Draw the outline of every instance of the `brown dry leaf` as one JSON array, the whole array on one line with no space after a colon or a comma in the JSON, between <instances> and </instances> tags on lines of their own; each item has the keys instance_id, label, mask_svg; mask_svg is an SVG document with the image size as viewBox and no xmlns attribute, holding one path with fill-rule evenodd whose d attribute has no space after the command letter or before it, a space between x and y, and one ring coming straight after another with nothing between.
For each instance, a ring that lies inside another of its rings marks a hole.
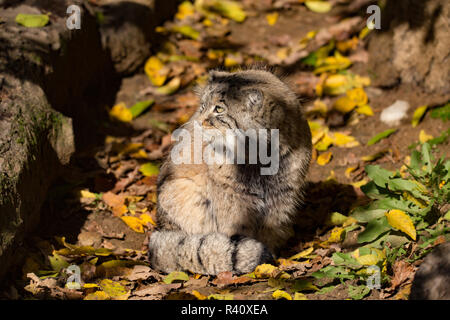
<instances>
[{"instance_id":1,"label":"brown dry leaf","mask_svg":"<svg viewBox=\"0 0 450 320\"><path fill-rule=\"evenodd\" d=\"M394 274L392 278L391 285L391 289L394 289L403 284L406 284L412 282L415 272L415 267L407 262L403 260L399 260L394 263L393 268L393 272Z\"/></svg>"},{"instance_id":2,"label":"brown dry leaf","mask_svg":"<svg viewBox=\"0 0 450 320\"><path fill-rule=\"evenodd\" d=\"M142 265L138 265L134 266L131 272L132 273L128 275L124 278L130 281L145 280L152 278L158 281L162 280L162 276L152 270L150 267Z\"/></svg>"},{"instance_id":3,"label":"brown dry leaf","mask_svg":"<svg viewBox=\"0 0 450 320\"><path fill-rule=\"evenodd\" d=\"M167 284L156 283L137 290L132 293L133 296L141 297L145 297L145 299L150 300L160 300L172 290L174 290L179 289L182 285L181 283L177 283Z\"/></svg>"},{"instance_id":4,"label":"brown dry leaf","mask_svg":"<svg viewBox=\"0 0 450 320\"><path fill-rule=\"evenodd\" d=\"M50 298L64 300L77 300L82 298L83 293L80 291L64 288L59 287L56 279L52 278L41 279L33 273L29 273L26 277L30 278L30 282L24 289L29 292L33 294L33 296L39 299L48 299Z\"/></svg>"},{"instance_id":5,"label":"brown dry leaf","mask_svg":"<svg viewBox=\"0 0 450 320\"><path fill-rule=\"evenodd\" d=\"M126 213L128 210L125 204L125 196L123 195L117 195L111 192L107 192L102 195L102 200L111 208L114 215L119 217Z\"/></svg>"},{"instance_id":6,"label":"brown dry leaf","mask_svg":"<svg viewBox=\"0 0 450 320\"><path fill-rule=\"evenodd\" d=\"M232 272L226 271L227 272L222 272L217 275L217 278L212 281L213 284L221 287L233 284L239 284L246 283L254 281L255 280L249 277L243 276L238 277L234 276L233 276Z\"/></svg>"}]
</instances>

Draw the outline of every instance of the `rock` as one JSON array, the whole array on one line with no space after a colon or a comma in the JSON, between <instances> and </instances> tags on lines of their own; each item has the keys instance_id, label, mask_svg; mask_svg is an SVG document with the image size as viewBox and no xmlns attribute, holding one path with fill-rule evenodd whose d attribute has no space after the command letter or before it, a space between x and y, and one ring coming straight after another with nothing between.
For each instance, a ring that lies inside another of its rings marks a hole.
<instances>
[{"instance_id":1,"label":"rock","mask_svg":"<svg viewBox=\"0 0 450 320\"><path fill-rule=\"evenodd\" d=\"M78 4L83 7L81 1L30 1L18 6L11 6L0 9L0 19L3 23L0 28L0 205L0 278L8 271L9 266L21 259L17 249L24 237L38 225L40 218L40 209L47 195L48 188L62 174L64 166L68 164L77 146L85 145L85 141L92 141L94 136L87 128L97 125L103 114L107 115L98 99L105 96L102 86L110 86L109 90L115 90L109 79L113 79L113 69L108 55L102 50L100 36L96 28L95 19L83 9L82 16L83 26L81 30L71 31L66 28L66 9L69 4ZM17 24L14 19L18 13L26 13L39 14L47 11L52 12L51 22L43 28L26 28ZM85 58L88 47L90 59ZM26 3L37 4L31 7Z\"/></svg>"},{"instance_id":2,"label":"rock","mask_svg":"<svg viewBox=\"0 0 450 320\"><path fill-rule=\"evenodd\" d=\"M144 63L151 53L152 46L156 41L156 36L155 27L174 14L177 8L177 0L99 0L93 9L96 13L104 49L110 53L116 72L122 75L129 75L138 69Z\"/></svg>"},{"instance_id":3,"label":"rock","mask_svg":"<svg viewBox=\"0 0 450 320\"><path fill-rule=\"evenodd\" d=\"M438 246L429 254L426 257L416 273L412 284L410 298L412 300L450 300L450 243L447 242Z\"/></svg>"},{"instance_id":4,"label":"rock","mask_svg":"<svg viewBox=\"0 0 450 320\"><path fill-rule=\"evenodd\" d=\"M383 110L380 115L380 120L384 123L390 126L395 126L400 124L401 120L405 119L407 116L407 112L410 107L409 103L405 101L400 100L396 100L395 103L388 107Z\"/></svg>"},{"instance_id":5,"label":"rock","mask_svg":"<svg viewBox=\"0 0 450 320\"><path fill-rule=\"evenodd\" d=\"M448 57L450 53L450 38L448 34L448 19L450 12L450 2L446 0L398 0L394 1L387 1L381 16L381 29L371 31L368 48L370 58L368 67L374 74L372 86L392 87L401 84L407 84L413 87L419 93L424 92L425 101L414 101L416 105L427 104L442 104L450 100L450 90L448 84L450 80L450 70L448 66Z\"/></svg>"}]
</instances>

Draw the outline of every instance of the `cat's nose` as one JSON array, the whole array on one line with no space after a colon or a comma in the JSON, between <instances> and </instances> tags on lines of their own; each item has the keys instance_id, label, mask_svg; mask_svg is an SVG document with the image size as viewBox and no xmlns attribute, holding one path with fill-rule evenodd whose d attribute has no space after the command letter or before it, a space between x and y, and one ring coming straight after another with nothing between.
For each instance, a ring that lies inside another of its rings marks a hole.
<instances>
[{"instance_id":1,"label":"cat's nose","mask_svg":"<svg viewBox=\"0 0 450 320\"><path fill-rule=\"evenodd\" d=\"M202 121L202 126L206 128L211 128L213 127L211 121L211 119L209 118L207 118Z\"/></svg>"}]
</instances>

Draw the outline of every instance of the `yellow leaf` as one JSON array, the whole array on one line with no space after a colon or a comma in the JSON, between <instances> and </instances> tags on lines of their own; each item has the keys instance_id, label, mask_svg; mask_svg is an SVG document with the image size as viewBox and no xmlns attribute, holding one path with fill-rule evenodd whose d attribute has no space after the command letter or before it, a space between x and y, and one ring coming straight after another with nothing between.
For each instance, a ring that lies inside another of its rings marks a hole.
<instances>
[{"instance_id":1,"label":"yellow leaf","mask_svg":"<svg viewBox=\"0 0 450 320\"><path fill-rule=\"evenodd\" d=\"M169 70L166 68L165 69L163 64L159 58L155 56L151 56L147 61L144 67L145 72L149 78L153 85L158 86L158 87L163 85L167 78L167 75Z\"/></svg>"},{"instance_id":2,"label":"yellow leaf","mask_svg":"<svg viewBox=\"0 0 450 320\"><path fill-rule=\"evenodd\" d=\"M111 117L122 122L129 122L131 121L133 117L131 112L126 106L123 102L121 102L113 107L110 111L109 113Z\"/></svg>"},{"instance_id":3,"label":"yellow leaf","mask_svg":"<svg viewBox=\"0 0 450 320\"><path fill-rule=\"evenodd\" d=\"M340 227L334 227L331 232L330 237L324 242L329 243L333 243L340 242L342 239L344 235L344 228Z\"/></svg>"},{"instance_id":4,"label":"yellow leaf","mask_svg":"<svg viewBox=\"0 0 450 320\"><path fill-rule=\"evenodd\" d=\"M209 27L213 25L213 23L210 19L206 18L205 18L202 23L207 27Z\"/></svg>"},{"instance_id":5,"label":"yellow leaf","mask_svg":"<svg viewBox=\"0 0 450 320\"><path fill-rule=\"evenodd\" d=\"M367 95L363 89L361 88L353 88L355 89L348 90L346 93L346 94L349 98L350 99L355 102L357 106L367 105L368 99Z\"/></svg>"},{"instance_id":6,"label":"yellow leaf","mask_svg":"<svg viewBox=\"0 0 450 320\"><path fill-rule=\"evenodd\" d=\"M325 13L330 11L332 7L331 3L330 3L326 1L305 1L305 4L308 9L314 12L319 13Z\"/></svg>"},{"instance_id":7,"label":"yellow leaf","mask_svg":"<svg viewBox=\"0 0 450 320\"><path fill-rule=\"evenodd\" d=\"M119 282L113 281L109 279L105 279L101 281L99 285L106 294L112 298L110 299L117 300L127 300L130 294L130 291L126 291L128 290L122 285Z\"/></svg>"},{"instance_id":8,"label":"yellow leaf","mask_svg":"<svg viewBox=\"0 0 450 320\"><path fill-rule=\"evenodd\" d=\"M290 260L297 260L305 257L312 253L314 249L314 247L309 247L311 248L306 249L299 253L294 255L293 256L288 259Z\"/></svg>"},{"instance_id":9,"label":"yellow leaf","mask_svg":"<svg viewBox=\"0 0 450 320\"><path fill-rule=\"evenodd\" d=\"M278 12L273 12L275 13L267 14L266 17L268 24L272 26L273 25L276 23L279 15Z\"/></svg>"},{"instance_id":10,"label":"yellow leaf","mask_svg":"<svg viewBox=\"0 0 450 320\"><path fill-rule=\"evenodd\" d=\"M343 133L337 132L336 132L332 134L333 142L333 144L340 147L350 148L354 147L359 146L359 142L357 141L355 137Z\"/></svg>"},{"instance_id":11,"label":"yellow leaf","mask_svg":"<svg viewBox=\"0 0 450 320\"><path fill-rule=\"evenodd\" d=\"M365 104L366 105L358 106L357 106L355 110L357 113L369 116L373 116L374 114L372 109L369 105Z\"/></svg>"},{"instance_id":12,"label":"yellow leaf","mask_svg":"<svg viewBox=\"0 0 450 320\"><path fill-rule=\"evenodd\" d=\"M348 90L350 83L348 77L344 75L339 74L336 74L328 76L324 82L324 92L331 95L337 95L343 93L344 93Z\"/></svg>"},{"instance_id":13,"label":"yellow leaf","mask_svg":"<svg viewBox=\"0 0 450 320\"><path fill-rule=\"evenodd\" d=\"M352 186L358 188L359 188L364 185L367 184L367 180L366 179L362 179L362 180L355 182L351 183Z\"/></svg>"},{"instance_id":14,"label":"yellow leaf","mask_svg":"<svg viewBox=\"0 0 450 320\"><path fill-rule=\"evenodd\" d=\"M171 31L177 33L178 33L186 37L196 40L199 38L200 34L199 32L190 26L188 25L184 25L182 26L175 26L171 28Z\"/></svg>"},{"instance_id":15,"label":"yellow leaf","mask_svg":"<svg viewBox=\"0 0 450 320\"><path fill-rule=\"evenodd\" d=\"M103 291L96 291L96 292L88 294L84 299L85 300L110 300L111 298L108 294Z\"/></svg>"},{"instance_id":16,"label":"yellow leaf","mask_svg":"<svg viewBox=\"0 0 450 320\"><path fill-rule=\"evenodd\" d=\"M175 281L187 281L189 280L189 276L184 272L180 271L173 271L164 278L163 281L164 283L169 284L173 283Z\"/></svg>"},{"instance_id":17,"label":"yellow leaf","mask_svg":"<svg viewBox=\"0 0 450 320\"><path fill-rule=\"evenodd\" d=\"M96 195L88 190L89 189L84 189L79 191L79 196L82 198L96 198Z\"/></svg>"},{"instance_id":18,"label":"yellow leaf","mask_svg":"<svg viewBox=\"0 0 450 320\"><path fill-rule=\"evenodd\" d=\"M315 149L319 151L326 151L333 142L333 139L326 133L324 133L324 135L322 139L317 142L314 146Z\"/></svg>"},{"instance_id":19,"label":"yellow leaf","mask_svg":"<svg viewBox=\"0 0 450 320\"><path fill-rule=\"evenodd\" d=\"M204 295L195 290L192 290L191 293L193 295L199 300L206 300L207 298L208 297Z\"/></svg>"},{"instance_id":20,"label":"yellow leaf","mask_svg":"<svg viewBox=\"0 0 450 320\"><path fill-rule=\"evenodd\" d=\"M361 39L362 40L363 39L370 33L371 29L370 30L367 26L365 27L361 30L361 31L358 36L360 40Z\"/></svg>"},{"instance_id":21,"label":"yellow leaf","mask_svg":"<svg viewBox=\"0 0 450 320\"><path fill-rule=\"evenodd\" d=\"M273 298L278 300L279 299L283 299L292 300L292 297L286 292L282 290L276 290L272 295Z\"/></svg>"},{"instance_id":22,"label":"yellow leaf","mask_svg":"<svg viewBox=\"0 0 450 320\"><path fill-rule=\"evenodd\" d=\"M308 300L308 299L305 294L299 292L295 292L294 297L293 301L294 300Z\"/></svg>"},{"instance_id":23,"label":"yellow leaf","mask_svg":"<svg viewBox=\"0 0 450 320\"><path fill-rule=\"evenodd\" d=\"M151 214L145 213L144 213L140 215L140 218L143 224L146 225L149 223L155 226L156 226L156 223L155 223L150 215Z\"/></svg>"},{"instance_id":24,"label":"yellow leaf","mask_svg":"<svg viewBox=\"0 0 450 320\"><path fill-rule=\"evenodd\" d=\"M331 170L329 175L326 179L326 181L329 181L336 180L336 178L334 170Z\"/></svg>"},{"instance_id":25,"label":"yellow leaf","mask_svg":"<svg viewBox=\"0 0 450 320\"><path fill-rule=\"evenodd\" d=\"M256 278L266 278L270 277L275 273L277 273L279 269L276 267L270 264L261 264L256 267L254 273Z\"/></svg>"},{"instance_id":26,"label":"yellow leaf","mask_svg":"<svg viewBox=\"0 0 450 320\"><path fill-rule=\"evenodd\" d=\"M426 132L422 129L419 134L419 141L422 143L424 143L434 138L432 137L434 136L426 134Z\"/></svg>"},{"instance_id":27,"label":"yellow leaf","mask_svg":"<svg viewBox=\"0 0 450 320\"><path fill-rule=\"evenodd\" d=\"M170 95L174 93L179 89L181 84L181 79L178 77L176 77L171 80L165 85L156 89L156 92L163 95Z\"/></svg>"},{"instance_id":28,"label":"yellow leaf","mask_svg":"<svg viewBox=\"0 0 450 320\"><path fill-rule=\"evenodd\" d=\"M353 257L361 264L365 266L374 265L385 258L385 257L384 253L380 250L375 248L371 248L369 254L361 255L360 254L360 249L356 249L352 254Z\"/></svg>"},{"instance_id":29,"label":"yellow leaf","mask_svg":"<svg viewBox=\"0 0 450 320\"><path fill-rule=\"evenodd\" d=\"M144 233L144 228L142 222L139 218L128 216L121 216L120 218L133 230L136 232L140 233Z\"/></svg>"},{"instance_id":30,"label":"yellow leaf","mask_svg":"<svg viewBox=\"0 0 450 320\"><path fill-rule=\"evenodd\" d=\"M317 163L322 166L323 166L330 162L330 161L332 157L332 152L330 151L323 153L317 158Z\"/></svg>"},{"instance_id":31,"label":"yellow leaf","mask_svg":"<svg viewBox=\"0 0 450 320\"><path fill-rule=\"evenodd\" d=\"M337 52L336 51L335 56L327 57L322 61L318 64L318 66L314 71L315 74L318 74L329 71L333 71L342 70L347 68L353 63L348 59Z\"/></svg>"},{"instance_id":32,"label":"yellow leaf","mask_svg":"<svg viewBox=\"0 0 450 320\"><path fill-rule=\"evenodd\" d=\"M417 126L425 113L428 107L427 105L423 105L423 106L418 107L414 112L412 120L412 126L415 127Z\"/></svg>"},{"instance_id":33,"label":"yellow leaf","mask_svg":"<svg viewBox=\"0 0 450 320\"><path fill-rule=\"evenodd\" d=\"M353 100L351 99L347 96L343 96L339 98L334 102L333 108L338 111L345 114L351 111L356 107L357 103Z\"/></svg>"},{"instance_id":34,"label":"yellow leaf","mask_svg":"<svg viewBox=\"0 0 450 320\"><path fill-rule=\"evenodd\" d=\"M100 287L96 284L94 283L86 283L83 285L83 289L98 288Z\"/></svg>"},{"instance_id":35,"label":"yellow leaf","mask_svg":"<svg viewBox=\"0 0 450 320\"><path fill-rule=\"evenodd\" d=\"M286 47L284 47L277 50L276 55L280 60L284 60L288 57L290 53L290 49Z\"/></svg>"},{"instance_id":36,"label":"yellow leaf","mask_svg":"<svg viewBox=\"0 0 450 320\"><path fill-rule=\"evenodd\" d=\"M241 4L235 1L225 0L207 0L205 1L198 1L198 3L201 3L204 9L208 10L215 13L218 13L225 17L233 20L237 22L243 22L246 18L246 12L242 9Z\"/></svg>"},{"instance_id":37,"label":"yellow leaf","mask_svg":"<svg viewBox=\"0 0 450 320\"><path fill-rule=\"evenodd\" d=\"M149 177L153 176L158 175L159 171L159 167L155 164L151 162L149 162L142 165L141 166L139 170L143 175Z\"/></svg>"},{"instance_id":38,"label":"yellow leaf","mask_svg":"<svg viewBox=\"0 0 450 320\"><path fill-rule=\"evenodd\" d=\"M390 151L387 149L385 149L373 154L366 156L361 157L361 161L362 160L366 162L370 162L378 159L382 157L387 153Z\"/></svg>"},{"instance_id":39,"label":"yellow leaf","mask_svg":"<svg viewBox=\"0 0 450 320\"><path fill-rule=\"evenodd\" d=\"M136 159L147 159L148 157L147 152L146 154L145 150L141 149L136 152L130 154L130 157Z\"/></svg>"},{"instance_id":40,"label":"yellow leaf","mask_svg":"<svg viewBox=\"0 0 450 320\"><path fill-rule=\"evenodd\" d=\"M410 236L413 240L416 240L416 231L413 223L410 217L403 211L395 209L392 209L385 213L385 215L387 218L388 222L392 227L401 231L405 233Z\"/></svg>"},{"instance_id":41,"label":"yellow leaf","mask_svg":"<svg viewBox=\"0 0 450 320\"><path fill-rule=\"evenodd\" d=\"M408 300L411 290L412 284L407 284L400 290L399 291L393 298L395 300Z\"/></svg>"},{"instance_id":42,"label":"yellow leaf","mask_svg":"<svg viewBox=\"0 0 450 320\"><path fill-rule=\"evenodd\" d=\"M183 1L178 7L178 11L175 16L177 19L182 20L189 16L193 15L195 11L194 5L189 1Z\"/></svg>"},{"instance_id":43,"label":"yellow leaf","mask_svg":"<svg viewBox=\"0 0 450 320\"><path fill-rule=\"evenodd\" d=\"M346 168L345 172L345 176L350 179L351 175L351 172L355 171L358 168L356 167L350 167Z\"/></svg>"}]
</instances>

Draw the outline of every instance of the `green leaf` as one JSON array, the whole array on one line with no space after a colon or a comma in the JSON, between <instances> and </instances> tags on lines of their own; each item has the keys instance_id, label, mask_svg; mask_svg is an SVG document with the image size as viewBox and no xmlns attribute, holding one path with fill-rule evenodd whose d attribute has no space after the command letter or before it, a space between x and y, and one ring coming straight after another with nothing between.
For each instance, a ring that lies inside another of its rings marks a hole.
<instances>
[{"instance_id":1,"label":"green leaf","mask_svg":"<svg viewBox=\"0 0 450 320\"><path fill-rule=\"evenodd\" d=\"M356 208L351 215L351 217L355 218L358 222L363 222L363 223L372 221L373 220L378 219L384 216L384 213L387 211L384 209L378 209L376 205L371 204L366 206Z\"/></svg>"},{"instance_id":2,"label":"green leaf","mask_svg":"<svg viewBox=\"0 0 450 320\"><path fill-rule=\"evenodd\" d=\"M130 108L130 111L133 117L134 118L138 117L141 114L147 109L154 103L154 100L152 99L150 100L142 101L138 102Z\"/></svg>"},{"instance_id":3,"label":"green leaf","mask_svg":"<svg viewBox=\"0 0 450 320\"><path fill-rule=\"evenodd\" d=\"M17 23L23 26L31 28L44 27L49 21L49 16L47 15L24 14L23 14L19 13L16 17L15 20Z\"/></svg>"},{"instance_id":4,"label":"green leaf","mask_svg":"<svg viewBox=\"0 0 450 320\"><path fill-rule=\"evenodd\" d=\"M371 242L378 238L381 235L387 231L392 229L387 220L385 216L382 217L374 220L370 221L367 225L364 231L359 234L358 233L357 241L358 243Z\"/></svg>"},{"instance_id":5,"label":"green leaf","mask_svg":"<svg viewBox=\"0 0 450 320\"><path fill-rule=\"evenodd\" d=\"M394 173L390 171L384 169L377 165L368 165L364 168L367 174L375 183L377 185L383 188L385 188L389 181L390 177L394 175Z\"/></svg>"},{"instance_id":6,"label":"green leaf","mask_svg":"<svg viewBox=\"0 0 450 320\"><path fill-rule=\"evenodd\" d=\"M433 118L440 118L444 121L446 121L450 120L450 103L448 103L444 105L444 106L436 108L433 111L432 109L431 116Z\"/></svg>"},{"instance_id":7,"label":"green leaf","mask_svg":"<svg viewBox=\"0 0 450 320\"><path fill-rule=\"evenodd\" d=\"M386 138L398 130L396 129L389 129L376 135L367 142L368 147L369 146L374 144L385 138Z\"/></svg>"},{"instance_id":8,"label":"green leaf","mask_svg":"<svg viewBox=\"0 0 450 320\"><path fill-rule=\"evenodd\" d=\"M340 252L335 252L332 256L333 261L335 265L340 266L345 266L353 269L357 269L363 266L355 259L349 254Z\"/></svg>"},{"instance_id":9,"label":"green leaf","mask_svg":"<svg viewBox=\"0 0 450 320\"><path fill-rule=\"evenodd\" d=\"M52 270L59 272L61 269L66 268L70 265L69 264L62 256L57 254L58 253L53 253L53 256L50 256L48 257Z\"/></svg>"},{"instance_id":10,"label":"green leaf","mask_svg":"<svg viewBox=\"0 0 450 320\"><path fill-rule=\"evenodd\" d=\"M370 293L371 289L365 285L355 286L349 285L348 289L348 293L351 298L355 300L359 300L363 298L369 293Z\"/></svg>"},{"instance_id":11,"label":"green leaf","mask_svg":"<svg viewBox=\"0 0 450 320\"><path fill-rule=\"evenodd\" d=\"M175 281L187 281L189 280L189 276L184 272L178 271L174 271L167 275L163 280L164 283L169 284L170 284Z\"/></svg>"}]
</instances>

